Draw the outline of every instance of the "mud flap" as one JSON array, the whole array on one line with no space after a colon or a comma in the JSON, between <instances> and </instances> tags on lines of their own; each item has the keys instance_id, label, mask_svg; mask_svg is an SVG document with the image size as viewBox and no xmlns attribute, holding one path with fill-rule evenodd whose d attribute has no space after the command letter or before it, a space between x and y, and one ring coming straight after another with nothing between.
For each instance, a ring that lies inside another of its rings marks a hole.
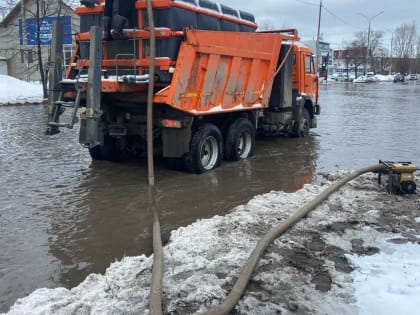
<instances>
[{"instance_id":1,"label":"mud flap","mask_svg":"<svg viewBox=\"0 0 420 315\"><path fill-rule=\"evenodd\" d=\"M193 117L184 117L178 120L182 122L180 128L162 127L162 153L164 158L180 158L184 156L184 154L189 152L192 132Z\"/></svg>"},{"instance_id":2,"label":"mud flap","mask_svg":"<svg viewBox=\"0 0 420 315\"><path fill-rule=\"evenodd\" d=\"M303 110L304 104L304 98L300 96L298 96L295 103L293 104L292 109L292 118L291 131L290 133L295 137L300 137L301 133L302 110Z\"/></svg>"}]
</instances>

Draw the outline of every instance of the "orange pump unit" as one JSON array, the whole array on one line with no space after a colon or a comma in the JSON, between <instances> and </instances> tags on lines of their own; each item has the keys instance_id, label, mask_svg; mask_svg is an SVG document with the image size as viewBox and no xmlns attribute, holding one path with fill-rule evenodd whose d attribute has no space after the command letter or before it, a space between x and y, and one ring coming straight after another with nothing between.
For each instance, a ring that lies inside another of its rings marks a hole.
<instances>
[{"instance_id":1,"label":"orange pump unit","mask_svg":"<svg viewBox=\"0 0 420 315\"><path fill-rule=\"evenodd\" d=\"M380 163L386 166L386 169L379 172L379 176L378 180L381 185L381 175L383 174L388 175L388 179L386 183L386 188L389 193L397 194L414 193L416 192L416 186L414 173L417 169L413 163L409 162L400 162L384 161L380 161Z\"/></svg>"}]
</instances>

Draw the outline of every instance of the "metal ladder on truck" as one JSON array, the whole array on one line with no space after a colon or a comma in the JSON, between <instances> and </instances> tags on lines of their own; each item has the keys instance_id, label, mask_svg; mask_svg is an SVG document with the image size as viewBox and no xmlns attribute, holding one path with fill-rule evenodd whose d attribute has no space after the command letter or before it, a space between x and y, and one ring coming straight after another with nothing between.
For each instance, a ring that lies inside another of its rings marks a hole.
<instances>
[{"instance_id":1,"label":"metal ladder on truck","mask_svg":"<svg viewBox=\"0 0 420 315\"><path fill-rule=\"evenodd\" d=\"M50 106L50 120L47 124L47 134L55 134L59 132L59 128L62 127L72 129L74 125L78 121L77 114L78 110L80 106L81 99L81 95L84 89L77 79L76 82L67 80L59 81L60 90L58 100L53 102ZM64 112L66 108L72 108L69 122L60 122L60 117ZM65 101L65 93L75 91L76 93L74 101ZM82 69L81 68L77 77L80 77L80 73Z\"/></svg>"}]
</instances>

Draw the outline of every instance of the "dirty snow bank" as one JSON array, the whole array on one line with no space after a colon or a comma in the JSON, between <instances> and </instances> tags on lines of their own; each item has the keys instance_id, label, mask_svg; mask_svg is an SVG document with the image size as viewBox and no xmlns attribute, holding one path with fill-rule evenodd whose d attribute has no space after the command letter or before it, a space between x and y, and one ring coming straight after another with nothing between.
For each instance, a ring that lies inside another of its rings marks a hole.
<instances>
[{"instance_id":1,"label":"dirty snow bank","mask_svg":"<svg viewBox=\"0 0 420 315\"><path fill-rule=\"evenodd\" d=\"M385 314L382 308L376 308L376 300L360 298L364 291L363 282L375 283L375 272L384 277L392 270L390 283L398 283L397 292L406 298L394 302L395 308L403 302L413 308L405 313L415 313L420 307L418 296L419 282L402 282L393 262L401 261L403 246L410 246L412 277L420 274L420 247L415 242L419 243L420 227L414 219L418 217L419 201L416 195L402 197L389 195L377 187L374 175L365 175L349 184L330 198L284 235L274 241L260 262L246 293L236 308L238 314L312 313L317 314ZM163 285L165 314L191 314L208 309L220 302L230 290L240 270L259 238L268 230L292 214L300 207L317 196L330 182L324 180L322 186L306 185L296 193L272 192L254 197L248 204L237 207L230 214L201 220L172 232L170 240L164 249L165 265ZM139 256L126 258L112 264L103 275L91 274L76 288L38 289L27 297L18 300L8 314L147 314L152 257ZM381 292L376 290L373 294L384 294L385 299L393 289L387 289ZM329 179L340 177L344 173L339 173ZM369 262L363 259L370 255Z\"/></svg>"},{"instance_id":2,"label":"dirty snow bank","mask_svg":"<svg viewBox=\"0 0 420 315\"><path fill-rule=\"evenodd\" d=\"M41 83L29 82L22 81L13 77L5 75L0 75L0 105L16 104L33 103L38 103L43 101L42 87Z\"/></svg>"}]
</instances>

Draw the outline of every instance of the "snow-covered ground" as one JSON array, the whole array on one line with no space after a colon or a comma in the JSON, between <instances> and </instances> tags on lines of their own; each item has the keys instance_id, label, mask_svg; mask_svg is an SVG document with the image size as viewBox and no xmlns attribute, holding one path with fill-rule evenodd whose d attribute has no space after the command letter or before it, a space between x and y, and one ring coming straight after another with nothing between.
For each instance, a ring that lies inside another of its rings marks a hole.
<instances>
[{"instance_id":1,"label":"snow-covered ground","mask_svg":"<svg viewBox=\"0 0 420 315\"><path fill-rule=\"evenodd\" d=\"M355 78L354 74L349 74L349 76L347 79L347 74L335 73L328 78L328 83L343 82L359 82L357 81L359 78L359 81L365 77L363 75L359 75L357 79ZM372 77L372 82L392 82L394 77L393 75L383 75L377 74ZM325 84L325 80L323 79L319 81L323 84ZM363 82L365 82L364 79Z\"/></svg>"},{"instance_id":2,"label":"snow-covered ground","mask_svg":"<svg viewBox=\"0 0 420 315\"><path fill-rule=\"evenodd\" d=\"M42 87L41 83L29 82L22 81L10 76L4 75L0 75L0 105L20 104L31 103L38 103L43 101Z\"/></svg>"},{"instance_id":3,"label":"snow-covered ground","mask_svg":"<svg viewBox=\"0 0 420 315\"><path fill-rule=\"evenodd\" d=\"M409 243L404 245L389 244L382 249L383 252L372 256L357 257L351 256L347 256L351 262L357 269L353 276L353 287L355 287L355 296L360 307L360 313L365 314L419 314L420 298L420 274L419 272L420 264L419 260L420 256L419 252L420 248L418 244Z\"/></svg>"},{"instance_id":4,"label":"snow-covered ground","mask_svg":"<svg viewBox=\"0 0 420 315\"><path fill-rule=\"evenodd\" d=\"M376 74L375 77L378 81L383 82L392 82L394 78L394 76L392 75L384 75Z\"/></svg>"},{"instance_id":5,"label":"snow-covered ground","mask_svg":"<svg viewBox=\"0 0 420 315\"><path fill-rule=\"evenodd\" d=\"M417 195L396 196L387 194L378 186L375 174L368 174L357 179L345 186L269 247L254 274L247 291L236 308L237 314L382 314L418 314L420 306L420 256L419 199ZM320 185L306 185L294 194L276 191L256 196L246 204L236 208L229 214L201 220L172 232L169 242L164 248L165 262L163 286L165 314L193 314L219 304L229 291L248 256L259 239L266 231L286 218L325 189L332 182L323 179ZM151 277L152 257L139 256L126 258L112 264L103 275L91 274L78 286L69 290L65 288L39 289L28 296L17 301L10 311L9 315L26 314L148 314L148 300ZM332 176L331 181L343 173Z\"/></svg>"}]
</instances>

